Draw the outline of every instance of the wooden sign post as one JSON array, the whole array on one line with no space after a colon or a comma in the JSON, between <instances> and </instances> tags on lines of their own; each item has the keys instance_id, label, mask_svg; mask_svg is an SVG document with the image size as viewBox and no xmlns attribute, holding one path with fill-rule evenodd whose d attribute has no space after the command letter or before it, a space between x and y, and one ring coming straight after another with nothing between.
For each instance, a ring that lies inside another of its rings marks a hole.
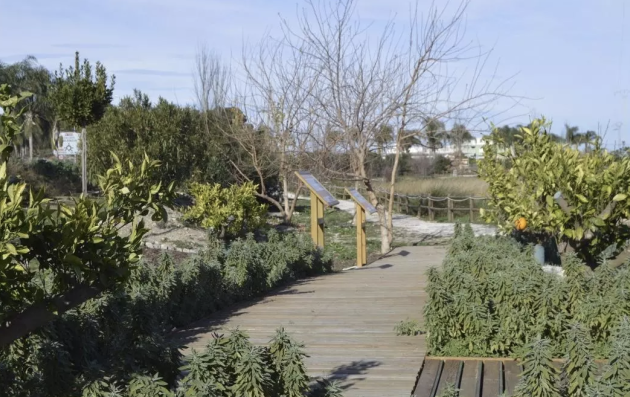
<instances>
[{"instance_id":1,"label":"wooden sign post","mask_svg":"<svg viewBox=\"0 0 630 397\"><path fill-rule=\"evenodd\" d=\"M356 212L357 242L357 267L361 267L367 264L367 247L365 227L366 217L366 212L372 214L376 212L376 208L359 193L356 189L352 188L353 189L345 189L355 202Z\"/></svg>"},{"instance_id":2,"label":"wooden sign post","mask_svg":"<svg viewBox=\"0 0 630 397\"><path fill-rule=\"evenodd\" d=\"M324 248L324 205L329 206L333 206L339 204L339 201L334 198L330 192L311 174L305 171L297 171L296 176L310 189L311 203L311 220L310 224L311 228L311 235L314 243L319 247Z\"/></svg>"}]
</instances>

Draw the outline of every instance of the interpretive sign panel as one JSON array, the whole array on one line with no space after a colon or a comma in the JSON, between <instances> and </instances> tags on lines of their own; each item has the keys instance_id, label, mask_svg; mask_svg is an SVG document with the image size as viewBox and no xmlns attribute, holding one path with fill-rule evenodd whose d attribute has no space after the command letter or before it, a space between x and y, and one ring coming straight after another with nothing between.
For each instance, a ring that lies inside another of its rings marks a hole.
<instances>
[{"instance_id":1,"label":"interpretive sign panel","mask_svg":"<svg viewBox=\"0 0 630 397\"><path fill-rule=\"evenodd\" d=\"M335 199L333 195L310 173L305 171L297 171L296 174L301 181L306 184L308 188L318 196L318 198L328 206L333 206L339 204L339 201Z\"/></svg>"},{"instance_id":2,"label":"interpretive sign panel","mask_svg":"<svg viewBox=\"0 0 630 397\"><path fill-rule=\"evenodd\" d=\"M346 190L356 203L360 205L364 210L370 214L377 212L376 208L363 196L355 189L353 188L349 189L347 188Z\"/></svg>"},{"instance_id":3,"label":"interpretive sign panel","mask_svg":"<svg viewBox=\"0 0 630 397\"><path fill-rule=\"evenodd\" d=\"M59 132L60 143L56 153L60 156L65 156L78 155L80 152L79 148L80 134L76 132Z\"/></svg>"}]
</instances>

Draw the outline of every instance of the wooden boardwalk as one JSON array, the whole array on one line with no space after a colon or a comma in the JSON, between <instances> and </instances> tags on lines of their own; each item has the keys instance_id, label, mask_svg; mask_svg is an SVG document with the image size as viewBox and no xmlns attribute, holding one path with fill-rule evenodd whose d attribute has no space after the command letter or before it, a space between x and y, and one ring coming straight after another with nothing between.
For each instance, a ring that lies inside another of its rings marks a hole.
<instances>
[{"instance_id":1,"label":"wooden boardwalk","mask_svg":"<svg viewBox=\"0 0 630 397\"><path fill-rule=\"evenodd\" d=\"M430 267L441 265L445 252L445 247L407 247L395 250L388 256L360 269L351 270L301 281L257 301L241 305L197 323L191 328L179 333L180 340L187 345L186 354L192 348L202 350L214 332L224 332L237 326L248 333L255 344L267 344L278 327L283 326L291 335L305 344L309 357L306 362L310 377L339 379L345 389L344 397L409 397L415 385L417 376L425 355L424 336L409 337L397 336L393 329L397 322L409 318L421 320L425 299L426 272Z\"/></svg>"}]
</instances>

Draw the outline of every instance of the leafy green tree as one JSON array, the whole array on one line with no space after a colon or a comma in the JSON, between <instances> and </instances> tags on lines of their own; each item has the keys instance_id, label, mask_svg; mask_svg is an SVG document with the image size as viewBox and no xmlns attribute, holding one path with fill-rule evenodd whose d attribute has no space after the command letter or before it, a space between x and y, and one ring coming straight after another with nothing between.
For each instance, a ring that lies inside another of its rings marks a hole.
<instances>
[{"instance_id":1,"label":"leafy green tree","mask_svg":"<svg viewBox=\"0 0 630 397\"><path fill-rule=\"evenodd\" d=\"M75 65L64 70L60 64L60 71L54 73L52 92L52 99L54 106L60 117L73 125L81 128L82 156L82 193L87 194L87 140L86 127L96 122L102 118L113 97L115 76L112 76L109 85L105 67L98 61L93 74L92 66L86 58L81 65L77 51L75 57Z\"/></svg>"},{"instance_id":2,"label":"leafy green tree","mask_svg":"<svg viewBox=\"0 0 630 397\"><path fill-rule=\"evenodd\" d=\"M51 121L54 117L49 95L51 75L47 69L37 63L37 59L32 56L28 56L23 60L10 65L5 65L0 63L0 80L10 86L12 94L17 95L21 92L29 92L33 94L19 103L21 109L22 119L22 130L23 134L17 135L17 142L23 147L25 146L23 140L28 138L29 160L33 160L34 138L36 136L42 138L46 133L50 133Z\"/></svg>"},{"instance_id":3,"label":"leafy green tree","mask_svg":"<svg viewBox=\"0 0 630 397\"><path fill-rule=\"evenodd\" d=\"M533 121L531 128L521 128L522 140L515 145L513 152L508 154L507 159L513 166L508 170L498 153L501 139L496 130L486 138L487 143L484 147L484 158L479 164L481 177L489 183L490 205L495 211L485 213L484 217L489 221L498 223L502 230L509 232L514 231L514 222L522 216L527 220L527 234L540 241L554 239L559 246L576 251L590 266L597 266L599 254L612 245L616 245L618 253L623 243L630 237L630 229L622 220L630 216L630 180L624 176L630 172L630 158L619 159L601 148L584 154L572 147L554 142L547 130L548 123L543 119Z\"/></svg>"},{"instance_id":4,"label":"leafy green tree","mask_svg":"<svg viewBox=\"0 0 630 397\"><path fill-rule=\"evenodd\" d=\"M12 149L11 142L20 129L17 119L21 110L18 103L29 95L12 96L7 85L1 85L0 90L0 103L2 107L0 145L0 216L3 220L0 227L0 346L5 346L45 325L58 316L106 290L117 286L128 277L133 264L138 261L141 250L141 240L146 231L142 222L135 221L136 214L147 214L151 208L155 220L163 219L166 215L164 204L172 199L173 185L151 184L151 173L159 166L159 162L144 158L141 165L120 162L115 156L115 166L98 180L105 199L101 202L93 201L84 196L74 200L72 207L59 203L54 208L42 193L29 192L28 202L23 194L26 187L23 183L9 184L6 168ZM120 236L119 228L130 224L130 235Z\"/></svg>"}]
</instances>

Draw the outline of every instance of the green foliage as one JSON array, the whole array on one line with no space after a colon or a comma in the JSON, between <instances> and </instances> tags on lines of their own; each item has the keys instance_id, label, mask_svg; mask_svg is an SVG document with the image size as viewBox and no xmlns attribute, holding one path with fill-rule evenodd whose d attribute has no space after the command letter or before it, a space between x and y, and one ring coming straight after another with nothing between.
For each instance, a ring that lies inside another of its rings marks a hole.
<instances>
[{"instance_id":1,"label":"green foliage","mask_svg":"<svg viewBox=\"0 0 630 397\"><path fill-rule=\"evenodd\" d=\"M73 207L62 204L53 209L42 191L25 193L25 183L8 183L7 164L12 149L10 142L19 129L15 119L19 116L15 109L21 98L8 95L8 87L3 84L0 94L0 103L3 107L3 132L0 136L1 163L0 168L0 216L3 220L0 227L0 249L2 253L0 260L0 319L3 325L3 346L49 321L46 316L31 313L25 310L37 304L52 306L52 311L67 310L88 298L81 298L86 291L108 288L125 280L141 249L141 238L147 231L141 222L135 222L135 215L152 209L164 214L163 203L169 203L173 188L150 184L149 175L160 163L145 158L140 166L134 168L133 163L123 164L119 162L100 179L100 186L107 198L104 202L97 202L85 197L75 198ZM118 227L131 224L131 233L127 236L118 235ZM17 318L29 326L6 325Z\"/></svg>"},{"instance_id":2,"label":"green foliage","mask_svg":"<svg viewBox=\"0 0 630 397\"><path fill-rule=\"evenodd\" d=\"M609 392L608 396L615 397L628 396L630 393L630 320L626 316L616 329L613 335L613 341L608 365L604 368L604 372L598 382L601 385L599 389L603 389Z\"/></svg>"},{"instance_id":3,"label":"green foliage","mask_svg":"<svg viewBox=\"0 0 630 397\"><path fill-rule=\"evenodd\" d=\"M578 323L570 325L568 330L567 357L563 370L568 379L568 395L575 397L584 397L589 396L588 390L589 386L593 384L595 379L596 366L593 360L593 348L590 335L586 327Z\"/></svg>"},{"instance_id":4,"label":"green foliage","mask_svg":"<svg viewBox=\"0 0 630 397\"><path fill-rule=\"evenodd\" d=\"M521 376L521 380L517 386L516 396L521 397L560 397L561 393L557 386L559 375L552 362L552 352L549 340L537 338L528 345L528 351L523 362L524 370Z\"/></svg>"},{"instance_id":5,"label":"green foliage","mask_svg":"<svg viewBox=\"0 0 630 397\"><path fill-rule=\"evenodd\" d=\"M318 380L317 386L315 388L311 396L314 397L343 397L343 389L338 381L334 380L331 381L326 379Z\"/></svg>"},{"instance_id":6,"label":"green foliage","mask_svg":"<svg viewBox=\"0 0 630 397\"><path fill-rule=\"evenodd\" d=\"M194 353L189 362L183 369L187 374L181 383L179 388L183 395L200 395L204 392L217 397L238 397L242 396L271 397L303 397L308 387L308 377L304 368L303 358L307 356L302 352L303 346L296 342L285 333L283 329L279 329L268 347L253 346L250 342L248 335L237 329L227 337L216 334L203 353Z\"/></svg>"},{"instance_id":7,"label":"green foliage","mask_svg":"<svg viewBox=\"0 0 630 397\"><path fill-rule=\"evenodd\" d=\"M90 169L96 173L104 173L111 165L110 151L117 153L122 160L137 158L146 153L152 158L159 159L163 165L156 176L158 180L175 181L176 185L183 186L189 181L205 182L215 182L225 186L235 182L230 175L229 162L225 159L233 157L220 131L206 130L206 126L212 127L214 123L206 124L204 120L205 116L192 107L180 107L161 98L154 105L145 94L135 91L133 96L122 98L118 106L109 106L102 120L86 129L90 143L88 150L88 158Z\"/></svg>"},{"instance_id":8,"label":"green foliage","mask_svg":"<svg viewBox=\"0 0 630 397\"><path fill-rule=\"evenodd\" d=\"M550 341L553 357L564 357L571 340L570 325L577 322L583 325L591 339L595 358L608 357L612 351L611 334L624 317L630 315L630 301L627 296L630 289L630 270L627 265L613 267L606 261L593 272L574 255L568 256L564 264L565 278L544 272L534 260L530 249L507 237L474 236L469 225L462 227L457 225L455 237L449 249L441 270L431 269L428 274L428 300L425 310L425 325L427 332L427 343L431 354L443 356L519 356L530 342L539 337Z\"/></svg>"},{"instance_id":9,"label":"green foliage","mask_svg":"<svg viewBox=\"0 0 630 397\"><path fill-rule=\"evenodd\" d=\"M48 326L26 338L22 338L11 344L8 351L0 353L0 383L6 386L8 397L68 397L80 395L77 391L88 388L108 393L111 387L127 389L134 373L161 377L171 390L176 389L176 379L180 372L181 356L176 346L164 336L175 327L179 328L240 300L259 294L303 276L330 271L330 259L314 248L308 235L300 234L281 235L271 231L267 242L257 242L250 238L227 245L221 244L176 266L167 254L156 264L138 263L121 289L105 293L56 319ZM226 390L236 383L236 370L243 356L228 355L227 351L243 352L251 346L245 334L238 330L228 338L216 338L204 353L194 354L189 363L187 385L191 396L212 395L221 391L218 385L227 385ZM265 366L278 374L268 386L269 390L282 389L287 396L296 396L305 383L302 346L280 331L264 355ZM261 264L261 272L243 276L259 288L242 292L231 276L235 271L250 271L245 259ZM283 395L266 391L269 396ZM195 372L192 367L204 370ZM232 368L230 373L224 366Z\"/></svg>"},{"instance_id":10,"label":"green foliage","mask_svg":"<svg viewBox=\"0 0 630 397\"><path fill-rule=\"evenodd\" d=\"M582 153L571 146L556 142L546 129L548 123L543 119L533 121L529 128L521 128L521 138L514 143L512 153L507 155L507 161L513 165L509 170L504 166L500 148L503 143L499 130L495 129L486 139L487 143L484 147L484 159L479 163L480 175L489 184L490 206L493 210L483 214L485 220L496 223L505 231L513 230L515 221L523 216L528 222L527 231L539 239L554 238L558 243L566 242L590 265L595 265L597 255L613 244L620 246L630 237L630 228L621 221L630 216L630 179L626 177L630 171L630 158L618 158L597 146L589 153Z\"/></svg>"},{"instance_id":11,"label":"green foliage","mask_svg":"<svg viewBox=\"0 0 630 397\"><path fill-rule=\"evenodd\" d=\"M420 326L419 321L411 319L407 319L399 322L394 328L394 330L398 336L415 336L423 334L424 332Z\"/></svg>"},{"instance_id":12,"label":"green foliage","mask_svg":"<svg viewBox=\"0 0 630 397\"><path fill-rule=\"evenodd\" d=\"M439 397L458 397L459 395L459 389L453 384L448 383L446 387L438 396Z\"/></svg>"},{"instance_id":13,"label":"green foliage","mask_svg":"<svg viewBox=\"0 0 630 397\"><path fill-rule=\"evenodd\" d=\"M61 66L59 71L54 74L51 97L55 108L59 115L73 125L80 127L85 127L94 123L102 118L113 97L114 79L113 75L108 86L106 69L100 62L96 62L96 67L93 74L92 67L86 58L80 65L79 52L75 53L75 67L70 67L64 71Z\"/></svg>"},{"instance_id":14,"label":"green foliage","mask_svg":"<svg viewBox=\"0 0 630 397\"><path fill-rule=\"evenodd\" d=\"M308 356L303 352L304 345L295 341L281 328L277 332L269 347L269 352L275 373L278 374L274 387L275 395L287 397L301 397L308 386L309 380L303 360Z\"/></svg>"},{"instance_id":15,"label":"green foliage","mask_svg":"<svg viewBox=\"0 0 630 397\"><path fill-rule=\"evenodd\" d=\"M266 224L267 206L258 202L256 198L257 186L250 182L240 185L232 185L227 188L223 188L218 184L211 185L194 183L189 187L195 201L194 205L185 212L184 219L202 227L211 229L214 233L232 237L245 235L249 231L255 231Z\"/></svg>"}]
</instances>

